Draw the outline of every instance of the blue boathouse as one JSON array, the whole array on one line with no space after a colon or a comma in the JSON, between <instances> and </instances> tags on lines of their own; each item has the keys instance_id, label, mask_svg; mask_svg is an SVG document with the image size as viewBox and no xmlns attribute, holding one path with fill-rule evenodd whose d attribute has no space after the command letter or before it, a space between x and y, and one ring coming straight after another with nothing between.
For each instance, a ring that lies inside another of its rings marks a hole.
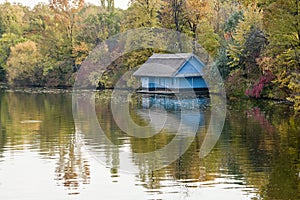
<instances>
[{"instance_id":1,"label":"blue boathouse","mask_svg":"<svg viewBox=\"0 0 300 200\"><path fill-rule=\"evenodd\" d=\"M147 93L158 93L171 92L169 93L179 92L192 89L195 91L207 91L207 85L205 81L202 76L203 74L204 63L195 55L191 53L179 53L177 54L155 54L150 57L133 75L136 77L140 78L141 82L142 92Z\"/></svg>"}]
</instances>

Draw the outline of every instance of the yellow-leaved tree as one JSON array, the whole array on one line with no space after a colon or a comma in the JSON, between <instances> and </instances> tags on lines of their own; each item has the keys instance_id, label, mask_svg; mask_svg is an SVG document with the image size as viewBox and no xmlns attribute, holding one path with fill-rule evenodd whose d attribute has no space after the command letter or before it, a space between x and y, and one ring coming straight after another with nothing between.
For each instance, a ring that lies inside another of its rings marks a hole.
<instances>
[{"instance_id":1,"label":"yellow-leaved tree","mask_svg":"<svg viewBox=\"0 0 300 200\"><path fill-rule=\"evenodd\" d=\"M206 0L186 0L184 6L185 4L185 16L189 30L189 31L194 39L195 42L199 42L199 44L203 46L210 55L215 56L217 53L218 49L220 46L219 41L219 37L214 31L213 25L210 21L211 17L213 14L213 5L210 1Z\"/></svg>"},{"instance_id":2,"label":"yellow-leaved tree","mask_svg":"<svg viewBox=\"0 0 300 200\"><path fill-rule=\"evenodd\" d=\"M232 36L233 39L227 50L227 55L230 59L229 63L228 63L231 68L230 76L227 81L228 90L229 94L238 95L247 95L252 96L257 98L261 96L264 88L271 80L272 76L267 73L265 78L264 72L261 70L257 61L260 57L267 43L267 40L265 34L262 30L263 23L262 22L263 15L262 14L262 10L258 7L256 3L248 5L243 14L243 19L239 21L239 22Z\"/></svg>"},{"instance_id":3,"label":"yellow-leaved tree","mask_svg":"<svg viewBox=\"0 0 300 200\"><path fill-rule=\"evenodd\" d=\"M269 44L267 48L267 52L271 60L270 63L270 67L276 77L275 83L279 85L281 89L285 94L286 98L294 103L294 109L300 112L300 0L279 0L271 3L265 0L262 0L266 8L267 8L264 14L264 24L265 30L268 34L268 38Z\"/></svg>"},{"instance_id":4,"label":"yellow-leaved tree","mask_svg":"<svg viewBox=\"0 0 300 200\"><path fill-rule=\"evenodd\" d=\"M8 81L12 84L18 85L37 86L42 85L43 77L42 79L43 74L43 70L41 66L42 57L40 53L39 49L36 42L30 41L24 41L26 42L19 43L12 47L11 48L11 52L7 62L6 70L7 70Z\"/></svg>"}]
</instances>

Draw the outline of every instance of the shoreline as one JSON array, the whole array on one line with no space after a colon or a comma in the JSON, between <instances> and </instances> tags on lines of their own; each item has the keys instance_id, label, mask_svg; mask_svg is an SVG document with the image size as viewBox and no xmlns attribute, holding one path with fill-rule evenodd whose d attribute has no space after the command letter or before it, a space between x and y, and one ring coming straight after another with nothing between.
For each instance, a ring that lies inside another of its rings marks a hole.
<instances>
[{"instance_id":1,"label":"shoreline","mask_svg":"<svg viewBox=\"0 0 300 200\"><path fill-rule=\"evenodd\" d=\"M66 92L70 93L74 91L72 86L61 86L55 87L35 86L11 86L7 84L2 82L1 84L0 82L0 90L3 91L3 90L9 92L15 92L36 93L49 93L62 92L66 93ZM233 102L241 100L267 101L271 101L279 103L285 103L283 104L293 105L293 103L285 99L274 98L264 97L257 98L244 96L243 97L239 96L227 96L227 100L230 102ZM98 92L110 90L114 90L114 88L98 88L94 90L92 90ZM133 89L127 88L125 89L131 90ZM87 89L86 91L92 91Z\"/></svg>"}]
</instances>

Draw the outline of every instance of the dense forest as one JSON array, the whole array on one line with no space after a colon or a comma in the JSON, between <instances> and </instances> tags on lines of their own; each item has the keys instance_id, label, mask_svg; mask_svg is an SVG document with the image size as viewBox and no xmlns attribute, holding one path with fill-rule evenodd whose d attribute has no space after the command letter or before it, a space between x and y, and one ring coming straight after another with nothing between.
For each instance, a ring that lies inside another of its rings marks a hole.
<instances>
[{"instance_id":1,"label":"dense forest","mask_svg":"<svg viewBox=\"0 0 300 200\"><path fill-rule=\"evenodd\" d=\"M205 48L215 60L225 82L228 97L239 96L247 96L257 98L265 98L284 99L293 103L295 110L300 111L300 0L258 0L254 1L246 0L131 0L127 10L115 9L114 0L100 0L101 6L97 6L85 3L84 0L49 0L49 4L39 4L32 8L17 4L4 3L0 5L0 81L15 86L41 86L52 87L71 86L82 63L92 49L113 35L132 29L143 27L165 28L174 30L186 34ZM116 63L110 70L117 71L134 67L148 58L156 50L147 49L131 53L128 58ZM99 80L99 84L103 87L109 87L115 78L112 73L108 73L104 80Z\"/></svg>"}]
</instances>

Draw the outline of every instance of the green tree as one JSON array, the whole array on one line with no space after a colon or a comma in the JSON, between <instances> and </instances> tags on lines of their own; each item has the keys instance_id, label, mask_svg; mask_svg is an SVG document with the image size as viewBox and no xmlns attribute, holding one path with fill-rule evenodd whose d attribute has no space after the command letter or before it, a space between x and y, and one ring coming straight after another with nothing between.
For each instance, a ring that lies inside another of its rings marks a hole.
<instances>
[{"instance_id":1,"label":"green tree","mask_svg":"<svg viewBox=\"0 0 300 200\"><path fill-rule=\"evenodd\" d=\"M114 12L115 6L114 0L100 0L101 6L103 8L108 12Z\"/></svg>"},{"instance_id":2,"label":"green tree","mask_svg":"<svg viewBox=\"0 0 300 200\"><path fill-rule=\"evenodd\" d=\"M239 11L234 12L226 21L224 24L224 33L226 38L227 36L227 39L231 39L234 33L236 28L240 21L243 21L244 17L243 13L240 9Z\"/></svg>"},{"instance_id":3,"label":"green tree","mask_svg":"<svg viewBox=\"0 0 300 200\"><path fill-rule=\"evenodd\" d=\"M243 61L245 45L247 41L247 37L248 37L250 33L254 28L255 27L260 30L262 29L262 14L260 9L255 5L252 5L248 7L249 8L245 11L243 21L240 20L235 30L235 32L233 35L234 44L229 45L228 54L231 58L232 60L230 63L231 67L235 68L238 67L245 69L245 67L246 63L243 63Z\"/></svg>"},{"instance_id":4,"label":"green tree","mask_svg":"<svg viewBox=\"0 0 300 200\"><path fill-rule=\"evenodd\" d=\"M285 93L286 98L294 103L296 110L300 111L300 41L300 0L279 0L277 1L263 1L263 6L265 7L264 18L264 28L268 35L269 44L267 48L267 53L271 59L271 69L276 77L275 81Z\"/></svg>"},{"instance_id":5,"label":"green tree","mask_svg":"<svg viewBox=\"0 0 300 200\"><path fill-rule=\"evenodd\" d=\"M230 62L230 58L227 53L228 48L229 50L229 45L233 43L233 35L239 22L243 20L243 13L241 10L237 10L236 6L233 1L232 5L233 4L232 6L229 0L229 2L220 0L216 0L214 3L214 13L217 13L213 19L214 20L217 20L218 18L222 18L222 22L215 22L213 21L212 24L216 24L214 26L217 33L219 32L219 48L216 50L218 51L216 56L215 57L216 61L216 65L218 68L224 80L228 80L227 79L232 69L229 65L228 63ZM220 4L226 8L227 8L227 12L223 13L221 11ZM218 27L223 29L218 31Z\"/></svg>"},{"instance_id":6,"label":"green tree","mask_svg":"<svg viewBox=\"0 0 300 200\"><path fill-rule=\"evenodd\" d=\"M4 33L0 39L0 81L4 81L6 79L5 76L6 72L5 70L7 67L7 60L9 56L11 51L11 47L20 42L26 41L25 40L25 39L16 35L12 33L7 33L9 34Z\"/></svg>"},{"instance_id":7,"label":"green tree","mask_svg":"<svg viewBox=\"0 0 300 200\"><path fill-rule=\"evenodd\" d=\"M231 60L228 64L232 68L231 73L231 78L228 82L228 86L231 87L237 88L237 91L229 91L229 93L243 95L245 94L247 88L252 88L256 83L260 81L259 78L263 75L261 70L258 65L257 60L260 56L266 45L267 40L263 31L262 30L262 13L260 9L254 4L250 4L247 8L244 13L243 20L239 22L232 37L232 43L230 43L227 52ZM254 96L259 97L264 85L259 84L259 88ZM240 85L236 86L236 82L240 82ZM230 32L231 27L228 27Z\"/></svg>"},{"instance_id":8,"label":"green tree","mask_svg":"<svg viewBox=\"0 0 300 200\"><path fill-rule=\"evenodd\" d=\"M164 0L165 3L161 13L162 15L162 21L165 27L174 29L179 32L182 32L184 24L184 1L182 0Z\"/></svg>"},{"instance_id":9,"label":"green tree","mask_svg":"<svg viewBox=\"0 0 300 200\"><path fill-rule=\"evenodd\" d=\"M28 12L28 9L19 5L11 5L11 4L7 2L3 4L0 4L0 81L4 81L5 79L5 73L6 63L8 58L10 54L10 48L19 42L24 41L23 37L23 33L26 26L26 23L24 19L25 14Z\"/></svg>"},{"instance_id":10,"label":"green tree","mask_svg":"<svg viewBox=\"0 0 300 200\"><path fill-rule=\"evenodd\" d=\"M76 18L78 13L82 8L84 4L84 0L50 0L50 7L56 14L56 18L59 23L60 21L60 27L66 34L67 38L71 44L72 45L73 45L74 39L74 34L76 22Z\"/></svg>"},{"instance_id":11,"label":"green tree","mask_svg":"<svg viewBox=\"0 0 300 200\"><path fill-rule=\"evenodd\" d=\"M203 21L199 24L200 26L196 33L197 41L198 41L200 45L202 45L205 50L213 57L216 57L217 53L218 54L220 47L220 39L219 35L215 33L212 25L207 21Z\"/></svg>"},{"instance_id":12,"label":"green tree","mask_svg":"<svg viewBox=\"0 0 300 200\"><path fill-rule=\"evenodd\" d=\"M45 32L51 25L50 21L54 19L55 13L48 7L50 6L45 4L39 3L41 4L37 4L30 12L29 11L26 17L28 21L28 26L25 31L26 31L26 38L27 38L36 42L41 43L45 42L43 37L45 33Z\"/></svg>"},{"instance_id":13,"label":"green tree","mask_svg":"<svg viewBox=\"0 0 300 200\"><path fill-rule=\"evenodd\" d=\"M87 38L89 43L96 45L114 35L120 32L121 25L120 20L121 22L121 13L118 11L111 12L107 12L103 10L100 11L95 14L92 14L88 16L82 25L84 26L80 31L80 37L83 38ZM86 35L86 31L88 31L88 35Z\"/></svg>"},{"instance_id":14,"label":"green tree","mask_svg":"<svg viewBox=\"0 0 300 200\"><path fill-rule=\"evenodd\" d=\"M160 0L131 0L131 4L129 8L125 12L125 19L123 29L127 30L130 29L144 27L158 27L160 26L159 19L159 12L161 11L162 1Z\"/></svg>"},{"instance_id":15,"label":"green tree","mask_svg":"<svg viewBox=\"0 0 300 200\"><path fill-rule=\"evenodd\" d=\"M13 33L17 35L21 35L23 32L24 27L25 23L23 17L24 19L25 14L28 10L20 5L11 5L11 4L7 2L3 4L0 4L0 36L5 33Z\"/></svg>"},{"instance_id":16,"label":"green tree","mask_svg":"<svg viewBox=\"0 0 300 200\"><path fill-rule=\"evenodd\" d=\"M239 10L239 6L237 2L234 0L211 0L210 2L209 0L211 12L210 20L215 32L219 34L221 34L223 33L223 29L222 29L224 25L230 16L232 16L232 13L234 13L238 11Z\"/></svg>"},{"instance_id":17,"label":"green tree","mask_svg":"<svg viewBox=\"0 0 300 200\"><path fill-rule=\"evenodd\" d=\"M186 0L184 3L184 7L186 20L188 24L189 28L192 33L193 38L197 39L196 38L196 33L199 27L199 24L203 21L208 20L210 14L210 10L209 3L207 0L202 1L194 0Z\"/></svg>"},{"instance_id":18,"label":"green tree","mask_svg":"<svg viewBox=\"0 0 300 200\"><path fill-rule=\"evenodd\" d=\"M218 35L214 33L214 30L212 24L208 21L210 21L210 17L212 14L212 8L210 3L206 0L202 1L194 0L186 0L184 4L185 16L185 20L187 24L187 27L189 27L189 31L188 31L192 36L195 42L199 42L211 55L215 56L219 48Z\"/></svg>"},{"instance_id":19,"label":"green tree","mask_svg":"<svg viewBox=\"0 0 300 200\"><path fill-rule=\"evenodd\" d=\"M49 6L54 15L46 18L47 22L47 27L43 35L43 41L44 43L41 48L44 55L47 58L44 67L44 73L46 76L48 86L68 86L72 85L73 79L73 72L77 69L76 64L76 60L74 56L74 48L77 41L75 39L76 32L78 27L77 26L78 14L82 8L84 4L84 0L77 0L73 1L69 0L51 0Z\"/></svg>"}]
</instances>

